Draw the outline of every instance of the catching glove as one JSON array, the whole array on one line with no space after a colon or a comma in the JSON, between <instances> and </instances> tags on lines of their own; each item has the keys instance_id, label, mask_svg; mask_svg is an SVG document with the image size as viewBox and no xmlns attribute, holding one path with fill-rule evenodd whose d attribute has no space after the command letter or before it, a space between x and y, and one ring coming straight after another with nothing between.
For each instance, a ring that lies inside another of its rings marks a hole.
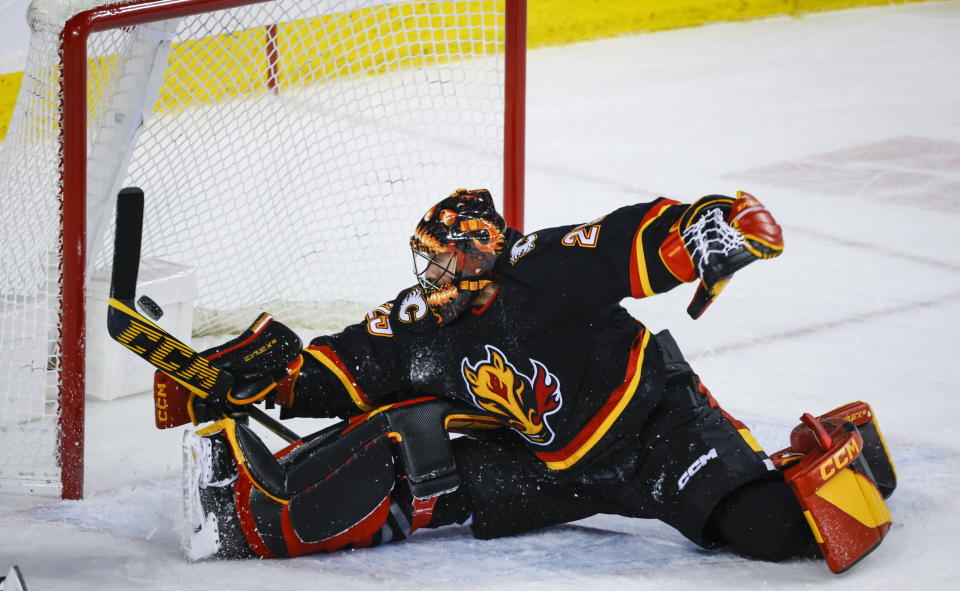
<instances>
[{"instance_id":1,"label":"catching glove","mask_svg":"<svg viewBox=\"0 0 960 591\"><path fill-rule=\"evenodd\" d=\"M752 195L738 190L736 199L715 195L702 198L690 206L680 221L684 245L694 265L700 283L687 311L693 319L699 318L710 304L716 299L736 271L757 260L778 257L783 251L782 230L770 212Z\"/></svg>"}]
</instances>

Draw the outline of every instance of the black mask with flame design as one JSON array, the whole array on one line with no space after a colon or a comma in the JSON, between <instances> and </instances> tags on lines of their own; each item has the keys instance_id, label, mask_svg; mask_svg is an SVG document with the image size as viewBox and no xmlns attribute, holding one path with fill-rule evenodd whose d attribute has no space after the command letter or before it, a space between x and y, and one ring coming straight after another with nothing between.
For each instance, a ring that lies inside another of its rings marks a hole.
<instances>
[{"instance_id":1,"label":"black mask with flame design","mask_svg":"<svg viewBox=\"0 0 960 591\"><path fill-rule=\"evenodd\" d=\"M415 274L426 295L426 299L438 323L442 325L459 317L467 308L476 293L490 283L490 276L497 258L503 248L505 221L496 210L490 192L484 189L471 190L457 189L453 194L439 202L426 213L418 224L410 242L413 253ZM439 275L431 280L427 275L432 266L441 270Z\"/></svg>"}]
</instances>

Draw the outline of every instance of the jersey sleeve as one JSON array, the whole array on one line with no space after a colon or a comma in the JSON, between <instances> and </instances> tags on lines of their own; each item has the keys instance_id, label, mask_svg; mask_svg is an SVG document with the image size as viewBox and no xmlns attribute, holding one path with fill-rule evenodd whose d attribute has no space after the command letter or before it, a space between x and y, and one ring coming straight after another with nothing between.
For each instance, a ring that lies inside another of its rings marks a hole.
<instances>
[{"instance_id":1,"label":"jersey sleeve","mask_svg":"<svg viewBox=\"0 0 960 591\"><path fill-rule=\"evenodd\" d=\"M612 220L617 231L608 247L607 254L613 260L616 267L628 282L628 296L642 298L665 292L683 283L694 281L697 277L692 261L684 246L680 231L681 218L690 206L662 198L652 203L630 206L614 212L613 217L621 219Z\"/></svg>"},{"instance_id":2,"label":"jersey sleeve","mask_svg":"<svg viewBox=\"0 0 960 591\"><path fill-rule=\"evenodd\" d=\"M694 281L697 277L693 264L683 244L680 231L681 219L690 206L669 199L661 198L652 202L627 206L585 224L549 229L526 236L515 244L511 265L537 264L546 284L553 284L581 304L600 304L629 297L642 298L665 292L685 282ZM540 257L524 255L533 253L538 242L542 245Z\"/></svg>"},{"instance_id":3,"label":"jersey sleeve","mask_svg":"<svg viewBox=\"0 0 960 591\"><path fill-rule=\"evenodd\" d=\"M428 309L424 300L420 309L409 306L410 294L419 288L413 288L402 292L396 299L371 309L362 321L349 326L339 333L316 337L303 352L304 364L294 390L294 398L289 407L283 411L282 417L350 417L402 399L410 390L406 358L411 335L409 330L393 330L401 322L399 312L420 320L427 320Z\"/></svg>"}]
</instances>

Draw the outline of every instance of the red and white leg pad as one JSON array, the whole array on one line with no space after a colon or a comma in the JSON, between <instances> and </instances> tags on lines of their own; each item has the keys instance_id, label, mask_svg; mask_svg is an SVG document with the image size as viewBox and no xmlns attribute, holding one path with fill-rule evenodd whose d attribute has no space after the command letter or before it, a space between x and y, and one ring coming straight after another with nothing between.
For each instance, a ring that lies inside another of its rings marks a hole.
<instances>
[{"instance_id":1,"label":"red and white leg pad","mask_svg":"<svg viewBox=\"0 0 960 591\"><path fill-rule=\"evenodd\" d=\"M784 477L797 497L830 570L837 574L848 569L878 546L891 527L892 517L864 454L864 449L873 445L874 433L867 430L867 442L854 422L843 417L859 415L859 421L866 423L866 416L878 435L870 406L864 403L852 403L817 418L807 413L801 417L801 424L791 432L791 446L770 457L784 472ZM892 462L885 456L888 467L892 473Z\"/></svg>"}]
</instances>

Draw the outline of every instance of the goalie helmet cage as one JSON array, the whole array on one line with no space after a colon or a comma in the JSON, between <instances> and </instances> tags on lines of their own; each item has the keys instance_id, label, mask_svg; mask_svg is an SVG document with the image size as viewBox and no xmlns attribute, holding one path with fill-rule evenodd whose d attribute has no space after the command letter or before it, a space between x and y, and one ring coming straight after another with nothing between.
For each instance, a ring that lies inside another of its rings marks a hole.
<instances>
[{"instance_id":1,"label":"goalie helmet cage","mask_svg":"<svg viewBox=\"0 0 960 591\"><path fill-rule=\"evenodd\" d=\"M148 196L142 257L196 268L193 337L236 333L264 308L292 326L329 329L359 320L366 306L384 301L411 282L406 241L415 219L431 204L457 187L503 189L503 214L515 228L522 225L526 0L159 0L101 3L84 0L33 0L28 17L33 31L25 74L8 135L0 150L0 203L4 209L0 271L0 490L82 498L85 385L88 324L86 288L91 276L107 275L112 245L112 212L118 188L138 184Z\"/></svg>"}]
</instances>

